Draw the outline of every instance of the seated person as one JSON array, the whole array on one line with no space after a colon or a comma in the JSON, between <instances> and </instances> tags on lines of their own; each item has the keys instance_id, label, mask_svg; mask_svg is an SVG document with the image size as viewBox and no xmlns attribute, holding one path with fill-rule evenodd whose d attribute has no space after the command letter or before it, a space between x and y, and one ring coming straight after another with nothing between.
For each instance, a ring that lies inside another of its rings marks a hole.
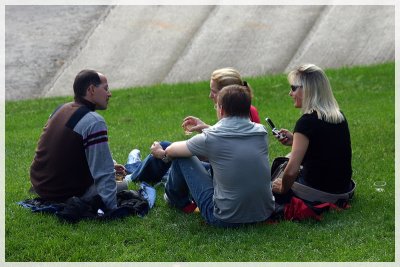
<instances>
[{"instance_id":1,"label":"seated person","mask_svg":"<svg viewBox=\"0 0 400 267\"><path fill-rule=\"evenodd\" d=\"M221 89L226 86L235 84L238 85L244 85L249 92L252 98L252 91L250 87L247 82L242 80L240 73L236 70L232 68L222 68L214 71L211 76L210 83L210 92L209 97L216 105L218 93ZM204 129L210 127L208 124L206 124L198 118L193 116L189 116L183 119L182 127L189 132L196 132L200 133ZM260 121L257 109L251 105L249 115L250 120L253 122L260 123Z\"/></svg>"},{"instance_id":2,"label":"seated person","mask_svg":"<svg viewBox=\"0 0 400 267\"><path fill-rule=\"evenodd\" d=\"M149 155L141 163L140 156L140 150L135 149L130 152L127 164L125 166L129 174L126 178L127 181L144 181L152 183L157 183L161 181L162 177L166 174L170 167L170 163L165 163ZM209 97L215 104L217 100L218 92L225 86L236 84L237 85L244 85L252 97L252 91L247 82L242 80L241 76L238 71L232 68L222 68L214 71L211 76L210 83L210 92ZM188 132L196 132L201 133L203 129L210 127L209 125L204 123L198 118L191 116L189 116L183 119L182 127ZM250 108L249 117L252 122L260 123L259 115L256 108L251 105ZM165 141L160 143L164 149L171 143ZM208 171L210 169L210 165L205 162L203 164Z\"/></svg>"},{"instance_id":3,"label":"seated person","mask_svg":"<svg viewBox=\"0 0 400 267\"><path fill-rule=\"evenodd\" d=\"M272 195L270 171L268 159L268 152L267 133L263 125L251 122L248 115L250 111L251 99L250 93L245 86L231 85L222 89L218 96L216 112L219 122L213 126L206 129L201 133L186 141L174 142L164 150L157 141L151 147L153 157L166 161L172 160L171 170L165 188L165 199L170 205L182 210L192 205L192 198L199 208L202 216L208 224L220 227L235 227L251 223L266 221L274 211L274 199ZM204 157L208 158L213 170L213 176L206 171L198 157Z\"/></svg>"},{"instance_id":4,"label":"seated person","mask_svg":"<svg viewBox=\"0 0 400 267\"><path fill-rule=\"evenodd\" d=\"M293 133L285 129L279 130L285 137L278 140L285 145L292 146L289 160L281 179L276 179L273 183L272 189L275 194L285 194L291 187L296 196L296 186L303 185L316 190L300 195L303 199L311 201L328 202L320 193L339 194L345 194L353 189L351 160L352 153L349 128L345 116L340 110L332 92L329 81L323 70L313 64L307 64L299 67L288 74L288 80L291 86L289 94L293 99L295 108L301 108L303 114L296 123Z\"/></svg>"},{"instance_id":5,"label":"seated person","mask_svg":"<svg viewBox=\"0 0 400 267\"><path fill-rule=\"evenodd\" d=\"M40 137L33 162L30 171L30 177L33 189L43 200L56 201L64 201L71 197L75 196L87 201L99 194L106 207L110 210L117 208L117 201L116 196L117 188L114 167L119 172L124 173L124 167L120 165L115 166L109 149L106 123L101 115L94 110L106 110L111 95L106 78L102 73L91 70L83 70L77 74L73 86L75 98L74 102L63 104L52 113L46 124Z\"/></svg>"}]
</instances>

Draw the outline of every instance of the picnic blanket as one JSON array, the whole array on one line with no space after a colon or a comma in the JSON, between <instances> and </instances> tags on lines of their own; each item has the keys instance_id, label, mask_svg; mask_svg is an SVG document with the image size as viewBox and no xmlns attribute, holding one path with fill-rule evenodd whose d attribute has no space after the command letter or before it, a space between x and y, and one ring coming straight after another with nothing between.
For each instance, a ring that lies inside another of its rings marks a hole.
<instances>
[{"instance_id":1,"label":"picnic blanket","mask_svg":"<svg viewBox=\"0 0 400 267\"><path fill-rule=\"evenodd\" d=\"M28 199L17 203L22 206L29 209L33 212L40 212L54 214L61 220L71 223L76 223L83 219L111 220L133 215L145 216L154 205L156 195L155 193L155 189L143 183L138 191L132 190L124 190L118 193L117 194L117 209L106 211L105 206L99 194L92 198L90 202L84 202L78 197L72 197L64 202L47 201L40 198Z\"/></svg>"}]
</instances>

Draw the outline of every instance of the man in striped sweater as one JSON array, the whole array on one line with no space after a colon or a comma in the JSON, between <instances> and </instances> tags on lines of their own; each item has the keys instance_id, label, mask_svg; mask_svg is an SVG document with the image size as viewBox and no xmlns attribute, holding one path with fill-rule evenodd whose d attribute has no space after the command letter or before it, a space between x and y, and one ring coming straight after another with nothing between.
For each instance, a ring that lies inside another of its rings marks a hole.
<instances>
[{"instance_id":1,"label":"man in striped sweater","mask_svg":"<svg viewBox=\"0 0 400 267\"><path fill-rule=\"evenodd\" d=\"M107 126L102 116L95 112L95 110L106 110L111 93L108 87L107 78L99 72L91 70L83 70L77 74L73 85L74 93L74 102L64 104L58 107L51 115L46 124L40 137L30 171L30 178L34 190L43 200L64 201L73 196L80 197L83 201L88 201L97 194L101 197L106 207L110 210L117 208L116 192L117 188L115 178L114 164L108 144Z\"/></svg>"}]
</instances>

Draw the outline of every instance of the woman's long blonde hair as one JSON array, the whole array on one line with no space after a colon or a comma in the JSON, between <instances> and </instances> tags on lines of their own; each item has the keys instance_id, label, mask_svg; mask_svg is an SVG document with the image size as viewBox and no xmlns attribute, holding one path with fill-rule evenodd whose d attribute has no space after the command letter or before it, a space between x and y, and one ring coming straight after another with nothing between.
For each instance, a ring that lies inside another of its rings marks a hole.
<instances>
[{"instance_id":1,"label":"woman's long blonde hair","mask_svg":"<svg viewBox=\"0 0 400 267\"><path fill-rule=\"evenodd\" d=\"M344 116L340 111L339 106L332 92L329 80L323 70L314 64L304 64L292 71L288 75L288 80L290 84L302 86L303 91L302 108L303 114L311 113L315 111L317 114L319 119L336 124L344 121Z\"/></svg>"}]
</instances>

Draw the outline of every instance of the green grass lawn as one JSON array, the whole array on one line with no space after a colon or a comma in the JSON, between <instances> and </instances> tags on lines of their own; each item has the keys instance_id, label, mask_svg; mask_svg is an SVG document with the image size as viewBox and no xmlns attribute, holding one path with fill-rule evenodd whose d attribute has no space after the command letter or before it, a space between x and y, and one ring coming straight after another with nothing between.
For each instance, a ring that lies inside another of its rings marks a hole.
<instances>
[{"instance_id":1,"label":"green grass lawn","mask_svg":"<svg viewBox=\"0 0 400 267\"><path fill-rule=\"evenodd\" d=\"M131 217L109 222L83 221L73 225L60 222L55 216L44 214L35 214L17 205L17 201L33 197L27 192L30 186L29 169L40 133L49 115L59 104L70 101L71 97L6 102L5 156L6 160L5 195L5 261L10 262L129 262L140 261L183 262L190 261L239 262L243 261L262 262L287 262L320 261L325 262L360 261L370 262L395 260L395 99L395 65L392 63L374 66L327 70L335 95L348 120L352 139L354 179L358 186L349 210L325 213L323 221L282 222L274 225L260 225L234 229L219 229L206 225L199 214L184 214L168 207L162 198L162 188L158 188L156 205L145 218ZM140 148L143 158L149 151L149 147L154 140L182 140L187 138L180 127L182 119L188 115L194 115L209 123L216 123L214 106L208 98L209 82L205 81L191 84L163 85L114 91L107 111L100 112L106 119L109 129L109 143L115 160L124 164L128 153L134 148ZM263 123L266 116L272 118L277 127L291 129L300 115L288 95L289 89L285 74L270 76L248 78L255 95L253 103L258 109ZM270 138L270 159L289 153L289 148L281 145L274 139ZM385 180L387 184L384 194L376 192L372 185L375 180ZM130 189L136 189L139 185L132 184Z\"/></svg>"}]
</instances>

